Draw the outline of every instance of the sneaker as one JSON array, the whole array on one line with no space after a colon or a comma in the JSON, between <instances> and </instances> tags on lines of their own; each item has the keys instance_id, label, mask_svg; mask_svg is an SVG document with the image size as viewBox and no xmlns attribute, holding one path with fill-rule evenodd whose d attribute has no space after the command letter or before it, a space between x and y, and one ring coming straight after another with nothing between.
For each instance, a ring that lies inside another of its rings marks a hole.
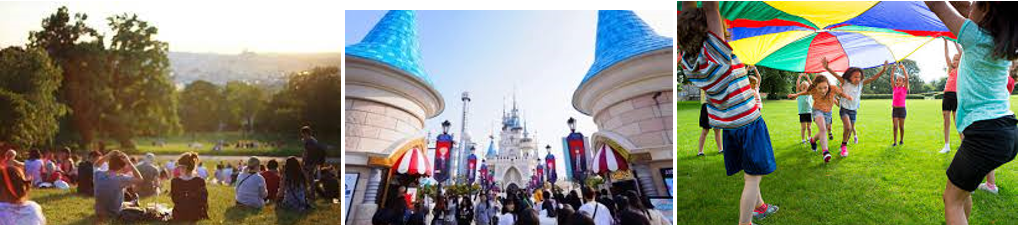
<instances>
[{"instance_id":1,"label":"sneaker","mask_svg":"<svg viewBox=\"0 0 1019 225\"><path fill-rule=\"evenodd\" d=\"M896 147L897 145L897 143L893 142L892 147Z\"/></svg>"},{"instance_id":2,"label":"sneaker","mask_svg":"<svg viewBox=\"0 0 1019 225\"><path fill-rule=\"evenodd\" d=\"M981 183L978 187L978 189L983 190L989 192L993 194L998 194L998 189L996 186L985 183ZM756 216L756 212L755 210L755 214Z\"/></svg>"},{"instance_id":3,"label":"sneaker","mask_svg":"<svg viewBox=\"0 0 1019 225\"><path fill-rule=\"evenodd\" d=\"M841 150L840 154L842 157L846 157L848 156L848 152L846 147L844 144L842 147L841 145Z\"/></svg>"},{"instance_id":4,"label":"sneaker","mask_svg":"<svg viewBox=\"0 0 1019 225\"><path fill-rule=\"evenodd\" d=\"M698 155L696 156L705 156L705 154L701 152L696 154Z\"/></svg>"},{"instance_id":5,"label":"sneaker","mask_svg":"<svg viewBox=\"0 0 1019 225\"><path fill-rule=\"evenodd\" d=\"M723 149L719 149L718 153L720 154L724 153L724 150Z\"/></svg>"},{"instance_id":6,"label":"sneaker","mask_svg":"<svg viewBox=\"0 0 1019 225\"><path fill-rule=\"evenodd\" d=\"M823 155L822 157L825 163L828 163L830 161L831 157L830 153L826 150L824 150L822 154Z\"/></svg>"},{"instance_id":7,"label":"sneaker","mask_svg":"<svg viewBox=\"0 0 1019 225\"><path fill-rule=\"evenodd\" d=\"M903 145L903 141L899 140L901 141L897 144L901 145L899 146Z\"/></svg>"},{"instance_id":8,"label":"sneaker","mask_svg":"<svg viewBox=\"0 0 1019 225\"><path fill-rule=\"evenodd\" d=\"M833 140L833 136L832 133L828 133L828 136L829 140Z\"/></svg>"},{"instance_id":9,"label":"sneaker","mask_svg":"<svg viewBox=\"0 0 1019 225\"><path fill-rule=\"evenodd\" d=\"M858 136L855 135L853 136L854 140L854 144L858 144Z\"/></svg>"},{"instance_id":10,"label":"sneaker","mask_svg":"<svg viewBox=\"0 0 1019 225\"><path fill-rule=\"evenodd\" d=\"M949 153L951 150L951 148L947 145L946 145L938 152L941 153Z\"/></svg>"},{"instance_id":11,"label":"sneaker","mask_svg":"<svg viewBox=\"0 0 1019 225\"><path fill-rule=\"evenodd\" d=\"M812 140L811 139L810 143L812 151L816 152L817 150L817 145L816 141Z\"/></svg>"},{"instance_id":12,"label":"sneaker","mask_svg":"<svg viewBox=\"0 0 1019 225\"><path fill-rule=\"evenodd\" d=\"M759 220L771 215L775 213L779 210L779 206L770 205L765 203L765 204L759 207L754 209L753 214L753 218Z\"/></svg>"}]
</instances>

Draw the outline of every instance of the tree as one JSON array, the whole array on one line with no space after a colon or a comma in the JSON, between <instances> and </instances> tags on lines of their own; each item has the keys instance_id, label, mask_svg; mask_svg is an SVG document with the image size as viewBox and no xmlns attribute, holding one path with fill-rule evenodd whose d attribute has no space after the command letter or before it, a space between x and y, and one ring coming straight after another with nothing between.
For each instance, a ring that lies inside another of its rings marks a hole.
<instances>
[{"instance_id":1,"label":"tree","mask_svg":"<svg viewBox=\"0 0 1019 225\"><path fill-rule=\"evenodd\" d=\"M760 92L765 93L769 93L767 99L780 99L788 94L793 92L795 88L795 80L798 73L794 72L775 69L763 66L757 66L757 68L761 74L761 83ZM751 71L748 73L752 74L754 72Z\"/></svg>"},{"instance_id":2,"label":"tree","mask_svg":"<svg viewBox=\"0 0 1019 225\"><path fill-rule=\"evenodd\" d=\"M178 114L184 129L187 131L197 131L201 132L216 131L226 114L224 105L225 99L223 92L219 86L203 80L197 80L187 85L180 94L180 102Z\"/></svg>"},{"instance_id":3,"label":"tree","mask_svg":"<svg viewBox=\"0 0 1019 225\"><path fill-rule=\"evenodd\" d=\"M226 100L225 104L227 113L226 124L230 127L243 127L243 131L250 132L254 131L255 121L257 113L261 111L267 103L267 94L264 88L259 86L239 81L230 81L225 85L224 94Z\"/></svg>"},{"instance_id":4,"label":"tree","mask_svg":"<svg viewBox=\"0 0 1019 225\"><path fill-rule=\"evenodd\" d=\"M108 129L106 131L120 143L122 148L134 149L134 144L131 138L136 135L158 135L179 132L180 124L176 109L175 89L170 79L169 74L168 44L154 39L158 29L141 20L135 15L122 14L108 18L108 24L114 32L108 50L109 54L105 65L110 73L109 89L112 93L112 107L107 108L108 112L104 117L104 122Z\"/></svg>"},{"instance_id":5,"label":"tree","mask_svg":"<svg viewBox=\"0 0 1019 225\"><path fill-rule=\"evenodd\" d=\"M87 26L84 22L88 16L84 14L75 14L73 23L67 7L60 7L57 12L42 20L42 30L30 32L28 47L43 49L62 71L62 79L59 91L60 101L70 107L71 113L70 129L77 133L79 144L86 146L91 144L96 137L97 123L102 107L106 106L101 99L104 82L103 60L105 60L102 38L95 30Z\"/></svg>"},{"instance_id":6,"label":"tree","mask_svg":"<svg viewBox=\"0 0 1019 225\"><path fill-rule=\"evenodd\" d=\"M168 50L168 44L154 39L158 29L132 15L123 14L107 18L108 24L114 33L106 46L105 38L83 23L88 17L84 14L75 14L73 23L66 7L60 7L54 14L42 21L43 30L30 33L29 46L45 49L63 71L62 101L71 106L73 129L81 138L77 141L83 146L89 146L99 134L111 136L119 141L122 148L134 148L132 137L136 135L155 135L176 132L180 127L176 111L175 90L169 78L169 62L166 54Z\"/></svg>"},{"instance_id":7,"label":"tree","mask_svg":"<svg viewBox=\"0 0 1019 225\"><path fill-rule=\"evenodd\" d=\"M261 114L265 130L272 132L285 132L294 130L303 125L310 125L315 128L317 133L332 134L340 133L340 127L343 119L335 113L342 111L341 92L342 86L339 67L317 67L312 70L289 74L286 86L279 92L273 95L266 107Z\"/></svg>"},{"instance_id":8,"label":"tree","mask_svg":"<svg viewBox=\"0 0 1019 225\"><path fill-rule=\"evenodd\" d=\"M60 85L62 79L60 70L43 50L35 48L24 49L20 47L8 47L0 51L0 140L8 141L12 144L23 146L36 146L50 143L59 128L57 119L67 112L66 106L57 101L54 96Z\"/></svg>"}]
</instances>

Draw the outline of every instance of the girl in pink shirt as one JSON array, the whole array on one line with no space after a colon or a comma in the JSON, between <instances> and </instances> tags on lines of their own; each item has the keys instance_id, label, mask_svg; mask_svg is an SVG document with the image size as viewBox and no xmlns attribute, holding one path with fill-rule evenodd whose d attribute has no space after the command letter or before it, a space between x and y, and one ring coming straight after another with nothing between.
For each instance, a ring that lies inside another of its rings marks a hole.
<instances>
[{"instance_id":1,"label":"girl in pink shirt","mask_svg":"<svg viewBox=\"0 0 1019 225\"><path fill-rule=\"evenodd\" d=\"M892 146L901 145L903 144L904 134L904 120L906 117L906 107L905 100L909 90L908 73L902 64L898 64L898 68L902 70L903 78L896 79L894 73L895 67L892 71L891 82L893 85L893 98L892 103L893 109L892 113L893 129L893 142Z\"/></svg>"}]
</instances>

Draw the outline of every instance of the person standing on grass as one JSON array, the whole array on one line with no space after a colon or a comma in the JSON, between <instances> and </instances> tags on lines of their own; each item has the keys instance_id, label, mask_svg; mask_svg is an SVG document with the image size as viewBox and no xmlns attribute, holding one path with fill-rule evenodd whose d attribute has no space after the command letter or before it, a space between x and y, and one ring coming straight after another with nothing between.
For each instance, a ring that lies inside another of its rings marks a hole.
<instances>
[{"instance_id":1,"label":"person standing on grass","mask_svg":"<svg viewBox=\"0 0 1019 225\"><path fill-rule=\"evenodd\" d=\"M263 178L265 179L266 187L268 194L265 199L271 202L276 202L276 198L280 183L280 175L278 169L279 165L277 160L271 159L267 164L267 170L260 173Z\"/></svg>"},{"instance_id":2,"label":"person standing on grass","mask_svg":"<svg viewBox=\"0 0 1019 225\"><path fill-rule=\"evenodd\" d=\"M42 225L46 224L46 219L40 205L33 201L29 200L29 193L32 187L31 180L27 178L21 168L16 165L4 162L0 164L0 224L37 225Z\"/></svg>"},{"instance_id":3,"label":"person standing on grass","mask_svg":"<svg viewBox=\"0 0 1019 225\"><path fill-rule=\"evenodd\" d=\"M864 79L864 74L862 69L857 67L849 67L845 72L840 75L829 67L827 58L822 58L821 62L823 67L838 80L841 85L841 92L852 97L850 98L838 98L838 104L840 108L839 113L843 126L842 142L840 148L840 154L843 158L848 156L847 144L851 135L853 137L854 143L858 143L858 136L856 135L856 116L860 106L860 98L863 86L869 84L879 78L887 69L889 65L887 59L884 63L881 70L868 78Z\"/></svg>"},{"instance_id":4,"label":"person standing on grass","mask_svg":"<svg viewBox=\"0 0 1019 225\"><path fill-rule=\"evenodd\" d=\"M956 124L958 130L963 131L961 144L946 172L948 179L943 195L946 225L968 224L972 203L971 192L975 190L984 176L1002 165L1015 159L1017 152L1017 121L1014 114L1009 108L1009 94L995 87L1007 85L1009 61L1017 59L1017 22L1015 18L1017 2L976 2L968 9L968 18L963 16L945 2L924 2L927 6L946 26L956 37L963 50L958 69L957 82L958 103ZM967 2L959 2L954 4L969 6Z\"/></svg>"},{"instance_id":5,"label":"person standing on grass","mask_svg":"<svg viewBox=\"0 0 1019 225\"><path fill-rule=\"evenodd\" d=\"M949 69L944 89L942 100L943 129L944 135L944 148L938 152L941 153L947 153L951 151L950 144L950 133L951 123L956 117L956 109L958 103L956 89L959 61L963 52L961 48L957 43L952 42L957 51L950 59L948 51L949 49L948 44L949 40L945 39L944 46L946 63ZM961 135L961 133L956 132L956 133Z\"/></svg>"},{"instance_id":6,"label":"person standing on grass","mask_svg":"<svg viewBox=\"0 0 1019 225\"><path fill-rule=\"evenodd\" d=\"M909 86L908 78L909 76L902 64L898 64L898 68L902 70L903 76L902 78L896 79L897 76L893 74L895 70L893 67L891 78L892 90L892 108L893 136L893 142L892 147L896 147L896 140L898 140L898 145L902 146L904 138L904 122L907 113L906 108L906 98L908 94Z\"/></svg>"},{"instance_id":7,"label":"person standing on grass","mask_svg":"<svg viewBox=\"0 0 1019 225\"><path fill-rule=\"evenodd\" d=\"M704 8L696 8L696 2L683 2L683 11L678 17L678 35L677 40L680 55L679 64L694 84L706 91L710 99L708 109L712 127L724 128L725 146L724 158L727 175L732 175L744 170L744 188L740 199L739 224L752 224L752 218L761 219L776 212L779 207L764 203L759 187L762 177L775 171L776 165L767 126L756 104L748 104L755 101L753 93L747 91L749 86L746 68L734 55L730 46L718 35L723 32L722 19L718 11L718 2L703 2Z\"/></svg>"},{"instance_id":8,"label":"person standing on grass","mask_svg":"<svg viewBox=\"0 0 1019 225\"><path fill-rule=\"evenodd\" d=\"M309 194L308 179L302 169L303 168L300 161L295 157L291 156L286 159L284 167L284 171L281 184L278 193L278 199L281 199L277 206L285 210L296 211L305 211L312 208L308 196ZM406 203L403 203L403 209L406 209Z\"/></svg>"},{"instance_id":9,"label":"person standing on grass","mask_svg":"<svg viewBox=\"0 0 1019 225\"><path fill-rule=\"evenodd\" d=\"M300 133L303 144L304 152L303 150L302 161L304 166L303 170L307 175L309 184L314 183L319 178L317 172L319 171L319 167L325 163L325 149L312 134L312 129L308 126L304 126L300 128ZM309 198L315 199L314 190L309 193Z\"/></svg>"},{"instance_id":10,"label":"person standing on grass","mask_svg":"<svg viewBox=\"0 0 1019 225\"><path fill-rule=\"evenodd\" d=\"M235 184L235 200L238 205L254 208L263 208L265 201L264 199L268 196L267 186L264 178L259 174L260 160L255 157L250 157L244 170L241 174L238 175L237 181Z\"/></svg>"},{"instance_id":11,"label":"person standing on grass","mask_svg":"<svg viewBox=\"0 0 1019 225\"><path fill-rule=\"evenodd\" d=\"M723 153L723 146L720 133L720 129L712 128L709 122L707 107L706 97L705 92L701 89L701 110L699 116L699 125L702 129L699 138L699 148L697 156L704 156L703 150L706 136L707 136L709 131L713 131L716 143L718 149L718 153Z\"/></svg>"},{"instance_id":12,"label":"person standing on grass","mask_svg":"<svg viewBox=\"0 0 1019 225\"><path fill-rule=\"evenodd\" d=\"M205 179L196 175L196 165L200 164L199 155L194 152L188 152L181 155L178 160L178 164L181 168L181 175L171 180L171 186L170 195L174 206L172 213L174 221L192 222L209 218L208 213L208 193Z\"/></svg>"},{"instance_id":13,"label":"person standing on grass","mask_svg":"<svg viewBox=\"0 0 1019 225\"><path fill-rule=\"evenodd\" d=\"M133 212L137 212L141 209L125 206L125 190L129 187L144 183L144 178L135 166L131 164L128 156L119 150L112 150L94 163L98 164L109 163L109 169L106 171L95 171L93 175L93 180L95 195L95 202L94 209L99 220L112 219L120 218L125 210L129 210Z\"/></svg>"},{"instance_id":14,"label":"person standing on grass","mask_svg":"<svg viewBox=\"0 0 1019 225\"><path fill-rule=\"evenodd\" d=\"M798 113L800 125L801 140L800 144L807 144L808 136L811 135L811 124L812 120L811 117L813 100L809 94L805 95L801 95L796 98L797 102ZM810 77L806 73L801 73L797 76L796 87L796 92L802 92L807 90L810 85L808 81L801 80L802 77L807 77L807 80L810 80Z\"/></svg>"}]
</instances>

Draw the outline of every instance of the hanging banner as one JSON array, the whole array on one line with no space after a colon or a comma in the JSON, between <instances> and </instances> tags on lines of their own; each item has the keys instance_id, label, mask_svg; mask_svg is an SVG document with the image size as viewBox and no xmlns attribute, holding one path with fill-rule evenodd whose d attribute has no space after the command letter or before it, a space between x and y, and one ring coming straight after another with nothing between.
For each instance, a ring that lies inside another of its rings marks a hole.
<instances>
[{"instance_id":1,"label":"hanging banner","mask_svg":"<svg viewBox=\"0 0 1019 225\"><path fill-rule=\"evenodd\" d=\"M586 147L585 140L584 136L580 132L575 132L567 135L567 144L569 151L568 155L571 159L571 163L572 171L574 179L583 178L585 173L587 172Z\"/></svg>"},{"instance_id":2,"label":"hanging banner","mask_svg":"<svg viewBox=\"0 0 1019 225\"><path fill-rule=\"evenodd\" d=\"M547 169L547 181L553 184L556 182L557 178L556 164L554 154L553 156L550 152L545 158L545 166Z\"/></svg>"},{"instance_id":3,"label":"hanging banner","mask_svg":"<svg viewBox=\"0 0 1019 225\"><path fill-rule=\"evenodd\" d=\"M467 173L464 175L467 176L468 183L469 185L474 183L475 179L475 171L477 167L477 159L476 155L472 153L468 158L467 163Z\"/></svg>"},{"instance_id":4,"label":"hanging banner","mask_svg":"<svg viewBox=\"0 0 1019 225\"><path fill-rule=\"evenodd\" d=\"M450 164L449 160L450 154L450 150L453 144L453 137L448 134L441 134L436 138L434 164L435 169L433 175L436 181L441 182L445 182L449 177L449 170Z\"/></svg>"}]
</instances>

